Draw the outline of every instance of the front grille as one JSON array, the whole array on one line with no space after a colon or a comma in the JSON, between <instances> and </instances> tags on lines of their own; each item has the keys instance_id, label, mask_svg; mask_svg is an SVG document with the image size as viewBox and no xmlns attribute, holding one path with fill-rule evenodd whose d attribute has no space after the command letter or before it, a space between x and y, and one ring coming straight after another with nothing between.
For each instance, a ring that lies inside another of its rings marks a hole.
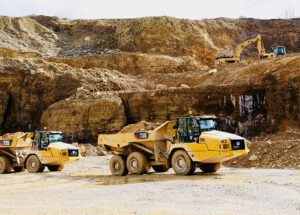
<instances>
[{"instance_id":1,"label":"front grille","mask_svg":"<svg viewBox=\"0 0 300 215\"><path fill-rule=\"evenodd\" d=\"M239 140L231 140L231 146L232 150L241 150L245 149L245 143L243 139Z\"/></svg>"},{"instance_id":2,"label":"front grille","mask_svg":"<svg viewBox=\"0 0 300 215\"><path fill-rule=\"evenodd\" d=\"M77 157L79 152L78 149L68 149L69 158L70 157Z\"/></svg>"}]
</instances>

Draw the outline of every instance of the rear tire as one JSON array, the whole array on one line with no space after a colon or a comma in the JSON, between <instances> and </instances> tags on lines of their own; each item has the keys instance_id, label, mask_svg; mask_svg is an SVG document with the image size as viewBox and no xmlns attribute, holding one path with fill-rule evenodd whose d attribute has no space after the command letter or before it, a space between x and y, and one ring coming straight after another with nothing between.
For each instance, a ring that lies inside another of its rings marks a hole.
<instances>
[{"instance_id":1,"label":"rear tire","mask_svg":"<svg viewBox=\"0 0 300 215\"><path fill-rule=\"evenodd\" d=\"M0 156L0 174L6 173L9 172L11 168L11 164L10 160L6 157L2 156Z\"/></svg>"},{"instance_id":2,"label":"rear tire","mask_svg":"<svg viewBox=\"0 0 300 215\"><path fill-rule=\"evenodd\" d=\"M175 152L172 157L172 167L175 173L179 175L190 175L194 173L195 169L195 164L191 159L187 153L183 150L179 150Z\"/></svg>"},{"instance_id":3,"label":"rear tire","mask_svg":"<svg viewBox=\"0 0 300 215\"><path fill-rule=\"evenodd\" d=\"M16 172L20 172L25 171L25 168L22 166L16 166L18 167L13 167L13 170Z\"/></svg>"},{"instance_id":4,"label":"rear tire","mask_svg":"<svg viewBox=\"0 0 300 215\"><path fill-rule=\"evenodd\" d=\"M199 166L202 171L206 173L210 173L215 172L220 169L221 165L221 163L201 163Z\"/></svg>"},{"instance_id":5,"label":"rear tire","mask_svg":"<svg viewBox=\"0 0 300 215\"><path fill-rule=\"evenodd\" d=\"M156 166L152 166L153 170L156 172L167 172L169 169L170 168L166 166L168 165L154 165Z\"/></svg>"},{"instance_id":6,"label":"rear tire","mask_svg":"<svg viewBox=\"0 0 300 215\"><path fill-rule=\"evenodd\" d=\"M64 165L49 165L46 167L50 170L49 171L53 172L51 171L62 171L64 169Z\"/></svg>"},{"instance_id":7,"label":"rear tire","mask_svg":"<svg viewBox=\"0 0 300 215\"><path fill-rule=\"evenodd\" d=\"M143 153L139 152L133 152L128 156L126 164L128 171L132 174L140 175L146 173L148 168L148 161L146 157Z\"/></svg>"},{"instance_id":8,"label":"rear tire","mask_svg":"<svg viewBox=\"0 0 300 215\"><path fill-rule=\"evenodd\" d=\"M43 172L44 171L45 165L41 164L41 163L39 159L36 155L33 155L29 156L29 157L26 162L26 167L28 171L28 172L33 173Z\"/></svg>"},{"instance_id":9,"label":"rear tire","mask_svg":"<svg viewBox=\"0 0 300 215\"><path fill-rule=\"evenodd\" d=\"M119 155L115 155L111 158L110 163L110 169L112 174L116 176L123 176L128 174L128 170L126 166L126 157L124 156Z\"/></svg>"}]
</instances>

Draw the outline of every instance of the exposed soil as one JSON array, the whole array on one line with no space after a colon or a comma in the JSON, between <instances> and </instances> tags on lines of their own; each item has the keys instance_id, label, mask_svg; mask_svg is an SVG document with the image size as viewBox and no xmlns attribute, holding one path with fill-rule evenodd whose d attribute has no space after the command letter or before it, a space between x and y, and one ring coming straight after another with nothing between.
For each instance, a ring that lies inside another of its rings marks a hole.
<instances>
[{"instance_id":1,"label":"exposed soil","mask_svg":"<svg viewBox=\"0 0 300 215\"><path fill-rule=\"evenodd\" d=\"M8 139L17 138L24 135L26 133L22 132L17 132L13 133L7 133L1 136L0 135L0 139Z\"/></svg>"},{"instance_id":2,"label":"exposed soil","mask_svg":"<svg viewBox=\"0 0 300 215\"><path fill-rule=\"evenodd\" d=\"M134 124L130 124L119 131L118 133L128 133L135 132L148 131L153 130L158 127L158 126L162 124L163 123L154 123L142 121Z\"/></svg>"},{"instance_id":3,"label":"exposed soil","mask_svg":"<svg viewBox=\"0 0 300 215\"><path fill-rule=\"evenodd\" d=\"M224 165L234 167L238 167L249 168L253 167L258 168L280 168L284 169L289 168L300 169L300 132L299 128L289 127L285 128L282 128L278 133L256 137L252 138L249 146L250 152L248 155L234 159L224 163Z\"/></svg>"}]
</instances>

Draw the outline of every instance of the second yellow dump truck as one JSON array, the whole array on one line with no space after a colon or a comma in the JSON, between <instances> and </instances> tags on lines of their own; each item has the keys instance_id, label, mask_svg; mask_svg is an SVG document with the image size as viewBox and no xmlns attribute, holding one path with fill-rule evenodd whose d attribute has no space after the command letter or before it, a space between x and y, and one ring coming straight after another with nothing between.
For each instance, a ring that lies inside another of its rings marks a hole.
<instances>
[{"instance_id":1,"label":"second yellow dump truck","mask_svg":"<svg viewBox=\"0 0 300 215\"><path fill-rule=\"evenodd\" d=\"M106 151L114 154L110 161L110 169L113 175L122 176L128 173L135 174L142 174L146 173L151 166L157 172L166 172L172 167L175 173L179 175L188 175L193 174L198 166L204 172L216 172L220 167L221 163L228 160L248 153L247 142L245 138L229 133L216 130L217 126L217 119L212 116L189 116L185 117L180 117L173 121L168 121L152 131L144 132L129 133L105 135L99 135L98 140L98 144Z\"/></svg>"},{"instance_id":2,"label":"second yellow dump truck","mask_svg":"<svg viewBox=\"0 0 300 215\"><path fill-rule=\"evenodd\" d=\"M4 135L0 137L0 174L7 173L12 169L16 172L20 172L26 169L31 173L43 172L46 166L50 171L61 171L66 163L73 161L79 160L80 156L80 150L76 147L69 144L63 143L62 136L62 132L52 131L36 131L27 133L19 132L14 134L10 134Z\"/></svg>"}]
</instances>

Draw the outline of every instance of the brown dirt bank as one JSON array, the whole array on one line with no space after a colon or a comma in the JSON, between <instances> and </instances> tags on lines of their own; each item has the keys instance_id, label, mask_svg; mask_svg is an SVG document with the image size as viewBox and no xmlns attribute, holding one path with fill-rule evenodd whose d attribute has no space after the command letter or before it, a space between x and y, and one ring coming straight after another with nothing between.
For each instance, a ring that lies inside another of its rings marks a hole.
<instances>
[{"instance_id":1,"label":"brown dirt bank","mask_svg":"<svg viewBox=\"0 0 300 215\"><path fill-rule=\"evenodd\" d=\"M299 127L281 127L280 131L274 134L266 135L261 136L252 138L249 146L250 152L247 156L240 157L229 161L224 163L225 166L244 168L248 168L252 167L259 168L287 168L300 169L300 131Z\"/></svg>"}]
</instances>

